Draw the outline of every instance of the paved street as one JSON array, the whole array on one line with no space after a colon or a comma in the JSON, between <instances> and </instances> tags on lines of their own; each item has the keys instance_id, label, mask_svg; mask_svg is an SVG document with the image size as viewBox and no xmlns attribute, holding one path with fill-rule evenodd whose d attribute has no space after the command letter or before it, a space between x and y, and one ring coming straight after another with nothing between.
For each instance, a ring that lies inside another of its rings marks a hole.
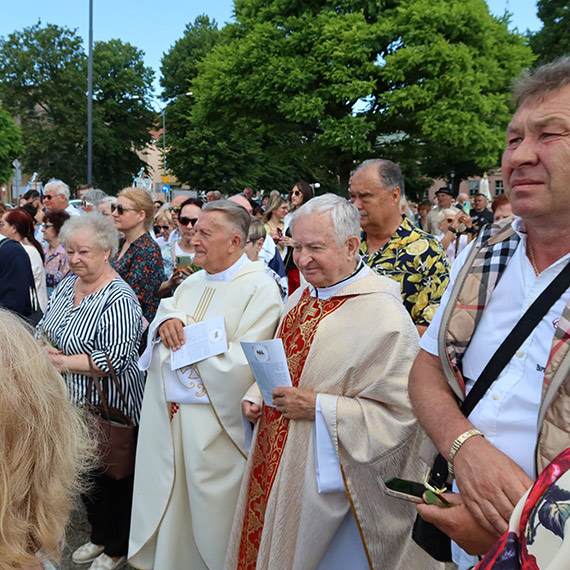
<instances>
[{"instance_id":1,"label":"paved street","mask_svg":"<svg viewBox=\"0 0 570 570\"><path fill-rule=\"evenodd\" d=\"M84 508L82 502L78 499L78 505L71 515L67 535L67 544L64 550L60 565L55 566L60 570L86 570L90 565L78 565L73 563L71 559L72 552L81 545L88 541L89 537L89 525L87 521ZM131 568L130 565L124 568Z\"/></svg>"}]
</instances>

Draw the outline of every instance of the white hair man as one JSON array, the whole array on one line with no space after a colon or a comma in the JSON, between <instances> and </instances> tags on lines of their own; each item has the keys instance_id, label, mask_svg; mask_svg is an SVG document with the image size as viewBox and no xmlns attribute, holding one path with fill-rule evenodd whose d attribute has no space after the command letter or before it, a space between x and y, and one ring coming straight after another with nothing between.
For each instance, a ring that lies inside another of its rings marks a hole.
<instances>
[{"instance_id":1,"label":"white hair man","mask_svg":"<svg viewBox=\"0 0 570 570\"><path fill-rule=\"evenodd\" d=\"M150 364L141 418L129 554L134 567L150 569L198 569L222 567L246 459L245 440L239 401L254 380L239 342L265 340L273 336L282 306L277 285L266 273L263 262L251 262L244 252L251 216L241 207L229 201L214 201L204 206L194 227L195 233L191 242L195 249L194 264L203 268L183 281L172 297L162 301L149 331L149 347L141 359L142 368ZM223 315L228 343L228 351L174 371L170 367L170 349L176 351L185 344L184 326L201 322Z\"/></svg>"},{"instance_id":2,"label":"white hair man","mask_svg":"<svg viewBox=\"0 0 570 570\"><path fill-rule=\"evenodd\" d=\"M534 302L568 266L570 255L570 77L570 57L563 57L524 76L514 88L518 107L507 129L506 146L502 160L502 179L516 219L508 218L484 228L478 238L462 252L452 268L450 282L431 325L421 341L421 349L410 375L410 395L419 420L454 473L457 493L449 497L456 506L447 510L422 504L418 509L422 517L440 528L471 554L483 555L507 527L515 505L545 466L569 445L570 374L570 289L562 282L563 293L547 293L554 304L536 313L544 315L532 331L521 335L522 344L510 343L515 352L508 362L495 367L494 375L482 374L495 355L511 354L503 343ZM483 393L467 418L460 408L461 402L473 399L473 386L482 375L494 381ZM454 548L454 559L462 570L477 564L477 558ZM555 501L547 510L556 519L558 506ZM549 553L557 553L557 546L550 546Z\"/></svg>"},{"instance_id":3,"label":"white hair man","mask_svg":"<svg viewBox=\"0 0 570 570\"><path fill-rule=\"evenodd\" d=\"M69 204L70 192L69 186L60 180L52 180L45 185L44 190L44 199L43 203L46 211L59 210L64 210L71 216L80 215L80 211Z\"/></svg>"},{"instance_id":4,"label":"white hair man","mask_svg":"<svg viewBox=\"0 0 570 570\"><path fill-rule=\"evenodd\" d=\"M383 493L377 480L397 475L419 479L413 452L418 432L407 394L407 376L410 362L417 350L418 334L402 303L397 283L370 270L359 257L360 214L356 208L341 197L328 194L313 199L292 214L291 225L295 262L311 286L296 290L285 308L277 335L283 341L293 386L273 390L273 406L263 406L254 386L241 404L245 416L257 425L242 487L225 569L241 568L338 569L383 568L400 569L438 567L427 555L409 542L415 512L413 506Z\"/></svg>"}]
</instances>

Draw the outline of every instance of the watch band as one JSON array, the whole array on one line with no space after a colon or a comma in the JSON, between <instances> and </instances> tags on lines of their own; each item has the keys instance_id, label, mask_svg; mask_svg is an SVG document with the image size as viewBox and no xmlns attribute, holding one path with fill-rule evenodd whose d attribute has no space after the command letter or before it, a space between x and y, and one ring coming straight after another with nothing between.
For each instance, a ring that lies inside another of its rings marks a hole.
<instances>
[{"instance_id":1,"label":"watch band","mask_svg":"<svg viewBox=\"0 0 570 570\"><path fill-rule=\"evenodd\" d=\"M484 437L484 434L477 429L473 428L463 433L456 438L452 445L447 460L449 473L452 477L454 475L453 466L453 461L455 456L464 443L469 439L474 436L480 436Z\"/></svg>"}]
</instances>

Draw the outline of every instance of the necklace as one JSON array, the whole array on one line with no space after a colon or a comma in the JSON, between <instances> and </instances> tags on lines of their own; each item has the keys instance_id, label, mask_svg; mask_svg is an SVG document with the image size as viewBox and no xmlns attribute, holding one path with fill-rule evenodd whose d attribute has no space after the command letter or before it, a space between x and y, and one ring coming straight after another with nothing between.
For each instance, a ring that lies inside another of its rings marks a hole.
<instances>
[{"instance_id":1,"label":"necklace","mask_svg":"<svg viewBox=\"0 0 570 570\"><path fill-rule=\"evenodd\" d=\"M536 276L539 276L540 273L537 267L535 259L534 252L532 246L528 240L527 241L527 249L529 256L530 261Z\"/></svg>"}]
</instances>

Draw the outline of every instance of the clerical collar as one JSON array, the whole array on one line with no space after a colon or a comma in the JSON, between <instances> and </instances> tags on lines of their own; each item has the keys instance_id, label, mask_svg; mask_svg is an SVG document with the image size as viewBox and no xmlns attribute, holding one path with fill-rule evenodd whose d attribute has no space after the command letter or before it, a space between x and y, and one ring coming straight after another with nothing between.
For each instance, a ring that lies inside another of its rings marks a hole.
<instances>
[{"instance_id":1,"label":"clerical collar","mask_svg":"<svg viewBox=\"0 0 570 570\"><path fill-rule=\"evenodd\" d=\"M252 262L251 261L244 252L241 257L232 265L224 271L215 274L211 274L205 271L206 276L206 280L212 281L227 282L231 282L241 268Z\"/></svg>"},{"instance_id":2,"label":"clerical collar","mask_svg":"<svg viewBox=\"0 0 570 570\"><path fill-rule=\"evenodd\" d=\"M335 295L341 289L350 283L366 276L370 272L370 268L359 258L357 269L351 274L332 286L320 288L311 287L311 291L310 293L311 297L315 297L322 300L326 300Z\"/></svg>"}]
</instances>

